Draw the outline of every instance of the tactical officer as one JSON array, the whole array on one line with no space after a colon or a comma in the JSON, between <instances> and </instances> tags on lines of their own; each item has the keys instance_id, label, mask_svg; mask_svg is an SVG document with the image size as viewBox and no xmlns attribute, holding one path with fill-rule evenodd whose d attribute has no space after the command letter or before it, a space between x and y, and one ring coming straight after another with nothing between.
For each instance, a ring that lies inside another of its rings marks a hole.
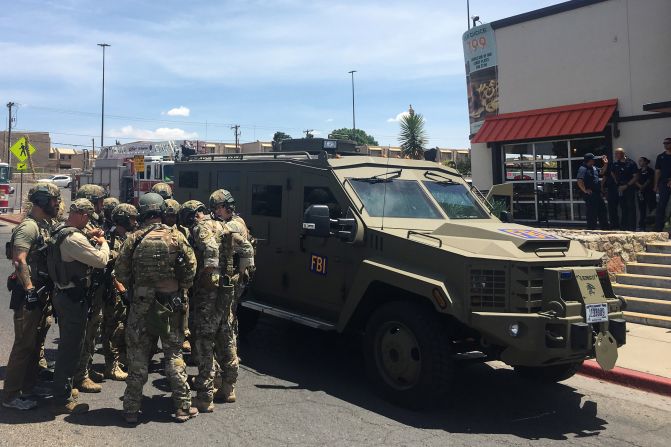
<instances>
[{"instance_id":1,"label":"tactical officer","mask_svg":"<svg viewBox=\"0 0 671 447\"><path fill-rule=\"evenodd\" d=\"M48 300L50 289L44 244L49 237L53 221L57 214L60 198L60 191L53 183L41 182L31 188L28 194L28 198L32 205L31 211L13 231L10 244L12 260L15 268L16 280L12 281L10 307L14 312L14 341L7 365L2 403L3 407L21 410L31 409L37 405L35 401L25 398L29 396L43 397L49 394L48 390L37 386L38 362L41 345L40 340L40 328L44 328L48 316L44 309L49 307Z\"/></svg>"},{"instance_id":2,"label":"tactical officer","mask_svg":"<svg viewBox=\"0 0 671 447\"><path fill-rule=\"evenodd\" d=\"M73 378L82 353L88 308L87 293L91 285L91 268L104 268L109 261L110 251L103 234L89 238L82 232L95 212L94 206L89 200L81 198L72 202L68 219L52 233L53 253L61 260L49 261L49 274L55 285L54 307L59 319L59 342L54 374L54 410L58 413L80 413L88 410L88 404L78 403L72 392Z\"/></svg>"},{"instance_id":3,"label":"tactical officer","mask_svg":"<svg viewBox=\"0 0 671 447\"><path fill-rule=\"evenodd\" d=\"M635 161L627 157L624 148L617 148L614 152L615 159L610 168L610 174L617 189L617 197L613 197L619 207L619 215L616 207L613 215L611 215L611 226L622 230L631 231L635 231L636 227L636 189L635 185L638 180L638 168ZM611 195L608 199L611 200Z\"/></svg>"},{"instance_id":4,"label":"tactical officer","mask_svg":"<svg viewBox=\"0 0 671 447\"><path fill-rule=\"evenodd\" d=\"M599 176L604 174L607 170L608 160L605 156L603 158L603 166L600 172L595 166L595 156L591 153L584 154L584 164L578 169L577 178L577 185L583 193L585 202L587 219L587 229L592 230L596 230L598 220L602 230L608 229L608 225L605 206L601 193L601 183Z\"/></svg>"},{"instance_id":5,"label":"tactical officer","mask_svg":"<svg viewBox=\"0 0 671 447\"><path fill-rule=\"evenodd\" d=\"M173 195L172 188L168 184L164 182L160 182L153 185L150 191L151 192L159 194L164 200L172 199Z\"/></svg>"},{"instance_id":6,"label":"tactical officer","mask_svg":"<svg viewBox=\"0 0 671 447\"><path fill-rule=\"evenodd\" d=\"M191 287L195 273L196 261L193 251L184 237L180 232L161 223L161 215L165 206L162 197L155 193L147 193L139 199L139 215L143 226L127 238L122 247L115 265L116 276L122 284L130 286L129 311L126 327L128 374L123 402L124 417L127 423L137 424L142 398L142 389L148 378L148 365L152 348L160 337L164 355L165 371L172 393L176 421L184 422L198 414L198 410L191 406L191 395L187 380L186 366L181 353L183 334L180 323L183 291Z\"/></svg>"},{"instance_id":7,"label":"tactical officer","mask_svg":"<svg viewBox=\"0 0 671 447\"><path fill-rule=\"evenodd\" d=\"M173 199L165 199L165 209L162 216L162 223L170 227L173 227L180 231L188 240L190 237L190 233L188 229L178 223L180 208L180 203ZM187 298L184 302L184 323L183 323L185 339L182 348L184 352L191 352L190 336L191 336L188 323L189 317L189 301Z\"/></svg>"},{"instance_id":8,"label":"tactical officer","mask_svg":"<svg viewBox=\"0 0 671 447\"><path fill-rule=\"evenodd\" d=\"M105 283L106 288L103 308L102 341L103 352L105 359L105 378L120 381L127 379L127 373L122 370L121 365L125 359L125 325L127 313L127 289L116 277L112 271L108 271ZM110 215L112 226L107 236L108 243L113 257L116 257L128 235L136 230L138 213L134 205L124 203L116 206ZM113 265L107 267L112 269Z\"/></svg>"},{"instance_id":9,"label":"tactical officer","mask_svg":"<svg viewBox=\"0 0 671 447\"><path fill-rule=\"evenodd\" d=\"M193 288L194 340L197 354L198 374L193 384L198 394L192 403L202 412L212 412L214 408L213 402L214 398L215 348L222 351L229 351L224 347L234 343L234 333L227 317L229 304L234 300L233 279L233 251L231 234L222 223L211 218L204 205L197 201L188 201L183 206L183 210L188 210L194 216L192 229L194 249L198 262L198 268Z\"/></svg>"},{"instance_id":10,"label":"tactical officer","mask_svg":"<svg viewBox=\"0 0 671 447\"><path fill-rule=\"evenodd\" d=\"M103 381L104 375L91 368L95 347L96 339L101 327L103 301L105 288L102 283L102 279L104 272L104 268L95 270L92 274L93 282L92 300L90 304L89 317L87 324L83 352L76 372L74 376L74 385L79 391L87 393L97 393L101 391L99 383ZM92 240L100 236L104 236L104 201L107 196L107 192L102 186L91 184L84 184L77 192L77 198L87 198L94 206L95 212L84 230L87 236Z\"/></svg>"},{"instance_id":11,"label":"tactical officer","mask_svg":"<svg viewBox=\"0 0 671 447\"><path fill-rule=\"evenodd\" d=\"M237 305L254 271L254 249L251 243L249 231L244 221L235 211L235 200L229 191L222 189L212 192L209 200L210 208L216 219L224 223L227 230L231 232L232 246L235 255L233 268L234 272L233 280L234 292L233 300L227 303L226 310L226 319L229 323L233 334L226 344L216 347L217 360L221 367L221 383L215 396L216 401L232 402L236 401L235 388L238 374L237 339Z\"/></svg>"},{"instance_id":12,"label":"tactical officer","mask_svg":"<svg viewBox=\"0 0 671 447\"><path fill-rule=\"evenodd\" d=\"M667 211L667 207L671 194L671 137L668 137L663 140L663 144L665 151L659 154L656 159L655 166L654 190L658 195L659 198L656 210L655 231L663 231L664 226L668 218Z\"/></svg>"},{"instance_id":13,"label":"tactical officer","mask_svg":"<svg viewBox=\"0 0 671 447\"><path fill-rule=\"evenodd\" d=\"M105 197L103 201L103 213L104 215L103 230L107 233L113 225L112 218L112 212L120 203L118 199L114 197Z\"/></svg>"}]
</instances>

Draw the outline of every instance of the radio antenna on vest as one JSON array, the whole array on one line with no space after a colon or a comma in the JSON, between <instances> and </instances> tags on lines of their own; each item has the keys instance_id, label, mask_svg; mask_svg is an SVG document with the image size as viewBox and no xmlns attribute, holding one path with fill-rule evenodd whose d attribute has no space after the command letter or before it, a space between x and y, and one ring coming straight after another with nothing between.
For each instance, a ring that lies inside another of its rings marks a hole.
<instances>
[{"instance_id":1,"label":"radio antenna on vest","mask_svg":"<svg viewBox=\"0 0 671 447\"><path fill-rule=\"evenodd\" d=\"M382 209L381 226L381 230L384 230L384 219L385 215L386 197L387 182L388 182L387 178L388 174L389 161L390 149L390 145L388 145L387 158L385 177L384 183L383 204Z\"/></svg>"}]
</instances>

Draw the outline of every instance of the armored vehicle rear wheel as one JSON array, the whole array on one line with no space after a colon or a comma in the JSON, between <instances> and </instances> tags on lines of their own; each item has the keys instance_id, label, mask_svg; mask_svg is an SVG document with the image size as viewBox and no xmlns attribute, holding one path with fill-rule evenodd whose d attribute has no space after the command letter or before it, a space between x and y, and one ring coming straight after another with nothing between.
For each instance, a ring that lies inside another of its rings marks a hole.
<instances>
[{"instance_id":1,"label":"armored vehicle rear wheel","mask_svg":"<svg viewBox=\"0 0 671 447\"><path fill-rule=\"evenodd\" d=\"M375 311L368 322L364 339L364 346L367 374L381 395L386 399L403 406L413 408L421 408L435 405L448 389L453 371L453 365L447 333L444 326L430 308L410 302L399 301L386 304Z\"/></svg>"},{"instance_id":2,"label":"armored vehicle rear wheel","mask_svg":"<svg viewBox=\"0 0 671 447\"><path fill-rule=\"evenodd\" d=\"M584 362L582 361L564 364L539 367L532 367L518 366L514 367L515 372L524 378L547 383L554 383L566 380L573 376L578 372Z\"/></svg>"}]
</instances>

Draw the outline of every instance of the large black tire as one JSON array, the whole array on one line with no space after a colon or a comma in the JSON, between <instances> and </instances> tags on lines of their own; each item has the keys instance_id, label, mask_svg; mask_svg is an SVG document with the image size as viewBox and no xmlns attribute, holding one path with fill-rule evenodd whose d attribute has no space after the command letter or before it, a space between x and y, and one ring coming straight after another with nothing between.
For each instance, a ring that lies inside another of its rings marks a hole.
<instances>
[{"instance_id":1,"label":"large black tire","mask_svg":"<svg viewBox=\"0 0 671 447\"><path fill-rule=\"evenodd\" d=\"M563 381L568 379L575 375L580 369L582 367L583 361L582 361L563 364L539 367L514 366L514 369L517 374L526 379L546 383L554 383Z\"/></svg>"},{"instance_id":2,"label":"large black tire","mask_svg":"<svg viewBox=\"0 0 671 447\"><path fill-rule=\"evenodd\" d=\"M367 374L376 390L383 398L401 406L413 409L420 409L434 406L440 402L450 387L453 374L453 362L446 328L432 309L412 302L398 301L388 303L376 310L368 320L364 338L364 351Z\"/></svg>"},{"instance_id":3,"label":"large black tire","mask_svg":"<svg viewBox=\"0 0 671 447\"><path fill-rule=\"evenodd\" d=\"M260 312L238 305L237 312L237 334L240 338L244 338L250 334L255 328L258 322L260 316Z\"/></svg>"}]
</instances>

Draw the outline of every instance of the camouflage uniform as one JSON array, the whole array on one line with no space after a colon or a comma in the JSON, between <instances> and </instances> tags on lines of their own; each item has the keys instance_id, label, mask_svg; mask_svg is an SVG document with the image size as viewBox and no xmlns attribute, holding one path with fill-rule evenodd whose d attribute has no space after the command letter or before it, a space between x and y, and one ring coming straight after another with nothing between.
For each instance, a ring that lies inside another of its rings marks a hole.
<instances>
[{"instance_id":1,"label":"camouflage uniform","mask_svg":"<svg viewBox=\"0 0 671 447\"><path fill-rule=\"evenodd\" d=\"M172 199L173 194L172 189L169 184L164 182L160 182L153 185L150 191L151 192L159 194L164 200Z\"/></svg>"},{"instance_id":2,"label":"camouflage uniform","mask_svg":"<svg viewBox=\"0 0 671 447\"><path fill-rule=\"evenodd\" d=\"M103 201L103 209L104 221L102 227L107 234L113 226L112 217L112 212L120 203L118 199L114 197L106 197Z\"/></svg>"},{"instance_id":3,"label":"camouflage uniform","mask_svg":"<svg viewBox=\"0 0 671 447\"><path fill-rule=\"evenodd\" d=\"M193 290L195 344L197 349L199 373L194 382L199 402L211 403L214 397L214 377L215 373L214 350L220 353L223 364L223 375L227 383L233 384L237 381L238 364L231 315L231 307L233 300L232 278L233 274L233 254L231 234L222 223L207 216L196 223L193 229L194 246L198 262L198 270Z\"/></svg>"},{"instance_id":4,"label":"camouflage uniform","mask_svg":"<svg viewBox=\"0 0 671 447\"><path fill-rule=\"evenodd\" d=\"M41 295L39 302L34 306L26 307L24 286L19 279L11 292L10 307L14 312L14 341L7 365L4 384L3 403L8 403L20 396L21 392L30 392L37 383L38 363L43 347L43 341L49 327L51 308L50 300L46 294ZM51 219L35 219L31 213L12 231L12 244L14 252L26 251L30 279L35 290L39 290L46 282L44 275L47 271L45 253L38 251L49 237L53 224ZM46 197L60 198L60 190L52 183L37 183L28 193L29 200L37 200L37 196L42 194Z\"/></svg>"},{"instance_id":5,"label":"camouflage uniform","mask_svg":"<svg viewBox=\"0 0 671 447\"><path fill-rule=\"evenodd\" d=\"M102 311L106 289L101 283L96 289L90 305L88 321L86 327L86 334L84 340L84 346L78 367L73 380L75 387L84 392L90 391L95 392L99 392L99 386L95 386L86 379L91 378L99 382L103 379L102 375L91 369L91 366L95 349L96 340L99 334L103 318ZM98 228L102 229L104 222L104 216L102 211L99 207L99 202L103 202L107 195L106 191L102 186L91 184L85 184L77 192L76 197L89 199L96 209L96 213L92 215L90 220L84 230L85 233ZM96 273L100 275L101 271Z\"/></svg>"},{"instance_id":6,"label":"camouflage uniform","mask_svg":"<svg viewBox=\"0 0 671 447\"><path fill-rule=\"evenodd\" d=\"M130 285L131 295L126 331L128 374L123 402L123 408L126 415L136 415L141 406L142 389L147 380L149 360L157 338L149 333L146 320L155 299L165 303L177 296L192 285L196 267L196 261L193 251L182 234L174 229L159 223L147 225L129 236L123 244L115 265L115 274L123 284ZM179 324L171 324L168 335L160 338L164 355L165 371L171 390L176 413L187 411L191 408L191 395L187 380L186 366L181 353L183 333ZM143 256L157 240L166 241L170 244L170 256L150 259ZM142 197L140 204L140 213L143 213L142 200L153 194L149 193ZM142 266L161 263L153 270ZM178 261L178 254L183 255L183 261ZM171 321L176 321L182 316L177 316ZM135 242L142 239L137 246Z\"/></svg>"}]
</instances>

